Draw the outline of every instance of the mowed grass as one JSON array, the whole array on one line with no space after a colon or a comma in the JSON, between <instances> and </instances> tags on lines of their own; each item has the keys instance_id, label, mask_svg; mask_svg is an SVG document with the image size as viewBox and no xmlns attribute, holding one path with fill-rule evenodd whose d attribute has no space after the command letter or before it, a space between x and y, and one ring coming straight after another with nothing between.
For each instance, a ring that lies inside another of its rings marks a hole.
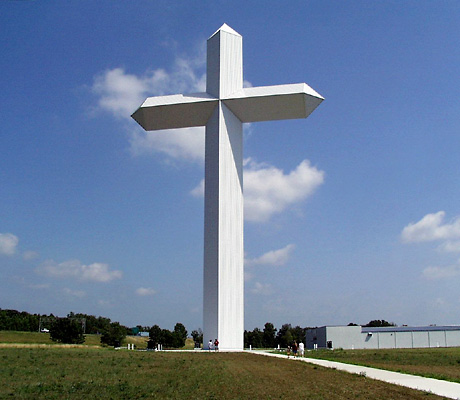
<instances>
[{"instance_id":1,"label":"mowed grass","mask_svg":"<svg viewBox=\"0 0 460 400\"><path fill-rule=\"evenodd\" d=\"M307 352L306 357L317 358L347 363L373 367L423 376L438 379L460 382L460 347L453 348L437 348L415 349L390 349L368 350L337 350L329 351L325 350L311 351Z\"/></svg>"},{"instance_id":2,"label":"mowed grass","mask_svg":"<svg viewBox=\"0 0 460 400\"><path fill-rule=\"evenodd\" d=\"M86 347L74 348L59 348L48 346L43 348L0 348L0 399L12 398L19 399L59 399L63 398L82 399L138 399L142 398L183 399L347 399L355 398L368 399L423 399L428 398L437 399L441 397L373 380L361 376L315 366L294 360L278 359L245 353L179 352L145 352Z\"/></svg>"}]
</instances>

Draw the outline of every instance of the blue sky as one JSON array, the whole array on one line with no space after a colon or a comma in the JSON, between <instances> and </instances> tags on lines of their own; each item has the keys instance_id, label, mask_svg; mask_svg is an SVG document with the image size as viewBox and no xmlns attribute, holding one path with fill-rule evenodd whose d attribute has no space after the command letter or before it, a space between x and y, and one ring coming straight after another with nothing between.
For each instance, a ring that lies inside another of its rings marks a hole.
<instances>
[{"instance_id":1,"label":"blue sky","mask_svg":"<svg viewBox=\"0 0 460 400\"><path fill-rule=\"evenodd\" d=\"M460 304L460 45L460 3L456 1L292 1L284 3L272 1L82 1L0 1L0 86L0 307L64 316L71 311L106 316L127 325L158 325L170 329L180 320L190 331L202 326L203 200L199 188L204 172L204 131L198 128L145 134L129 116L148 96L205 90L205 40L225 22L242 35L245 84L257 86L306 82L326 99L308 119L257 123L245 126L245 328L263 327L264 322L310 326L330 324L365 323L372 319L385 319L402 325L457 324Z\"/></svg>"}]
</instances>

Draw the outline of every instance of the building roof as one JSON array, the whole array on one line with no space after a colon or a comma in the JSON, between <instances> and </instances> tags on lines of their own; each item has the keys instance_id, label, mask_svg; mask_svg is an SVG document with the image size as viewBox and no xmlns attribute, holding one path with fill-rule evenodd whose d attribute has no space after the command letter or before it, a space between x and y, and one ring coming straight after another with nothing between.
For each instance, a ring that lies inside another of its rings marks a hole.
<instances>
[{"instance_id":1,"label":"building roof","mask_svg":"<svg viewBox=\"0 0 460 400\"><path fill-rule=\"evenodd\" d=\"M415 327L407 326L401 326L379 327L362 327L362 333L373 332L414 332L419 331L417 332L424 331L460 331L460 325L446 325L442 326L419 326Z\"/></svg>"},{"instance_id":2,"label":"building roof","mask_svg":"<svg viewBox=\"0 0 460 400\"><path fill-rule=\"evenodd\" d=\"M351 326L339 325L330 325L314 328L310 328L309 330L313 329L334 328L361 328L361 333L376 332L401 332L440 331L460 331L460 325L446 325L414 326L399 326L377 327L364 327L355 325Z\"/></svg>"}]
</instances>

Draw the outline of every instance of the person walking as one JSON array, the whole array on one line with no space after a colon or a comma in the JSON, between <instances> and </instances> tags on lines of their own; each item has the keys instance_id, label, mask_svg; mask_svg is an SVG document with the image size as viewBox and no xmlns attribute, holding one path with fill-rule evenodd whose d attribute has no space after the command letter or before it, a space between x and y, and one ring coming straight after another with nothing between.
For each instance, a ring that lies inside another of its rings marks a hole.
<instances>
[{"instance_id":1,"label":"person walking","mask_svg":"<svg viewBox=\"0 0 460 400\"><path fill-rule=\"evenodd\" d=\"M297 355L297 350L298 348L297 343L295 340L292 347L293 352L293 356L296 357Z\"/></svg>"},{"instance_id":2,"label":"person walking","mask_svg":"<svg viewBox=\"0 0 460 400\"><path fill-rule=\"evenodd\" d=\"M208 343L208 350L210 351L212 350L214 345L212 339L210 339Z\"/></svg>"},{"instance_id":3,"label":"person walking","mask_svg":"<svg viewBox=\"0 0 460 400\"><path fill-rule=\"evenodd\" d=\"M299 355L302 357L304 357L304 344L305 343L301 342L299 344Z\"/></svg>"},{"instance_id":4,"label":"person walking","mask_svg":"<svg viewBox=\"0 0 460 400\"><path fill-rule=\"evenodd\" d=\"M219 342L217 338L216 338L214 342L214 349L215 351L219 351Z\"/></svg>"}]
</instances>

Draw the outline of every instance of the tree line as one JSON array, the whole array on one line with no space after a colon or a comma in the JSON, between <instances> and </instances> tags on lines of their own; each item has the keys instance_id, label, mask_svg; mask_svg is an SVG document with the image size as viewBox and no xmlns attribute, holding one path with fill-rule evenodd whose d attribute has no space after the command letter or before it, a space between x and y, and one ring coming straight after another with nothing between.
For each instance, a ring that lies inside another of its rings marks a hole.
<instances>
[{"instance_id":1,"label":"tree line","mask_svg":"<svg viewBox=\"0 0 460 400\"><path fill-rule=\"evenodd\" d=\"M164 349L169 348L184 348L188 333L185 327L182 323L176 323L176 324L172 332L167 329L163 329L156 325L152 326L149 330L149 337L148 348L153 349L158 347L158 345L162 345Z\"/></svg>"},{"instance_id":2,"label":"tree line","mask_svg":"<svg viewBox=\"0 0 460 400\"><path fill-rule=\"evenodd\" d=\"M51 314L33 314L6 309L0 309L0 330L31 331L37 331L42 328L49 329L51 339L58 342L69 343L84 343L84 334L101 334L100 343L111 346L120 346L127 335L133 334L133 329L122 325L118 322L112 322L110 318L79 313L70 312L65 318L60 318ZM256 348L274 348L279 346L284 348L290 345L295 341L299 343L304 341L308 327L303 328L299 326L292 327L291 324L283 324L278 331L271 322L267 322L262 330L256 327L253 331L244 330L244 346ZM172 331L160 328L158 325L146 326L137 325L135 329L139 331L149 332L149 348L156 348L159 344L166 348L180 348L184 346L188 333L183 323L177 323ZM203 343L203 332L199 329L191 332L196 348ZM372 320L364 327L389 326L395 326L394 323L383 320ZM351 323L347 325L357 325Z\"/></svg>"},{"instance_id":3,"label":"tree line","mask_svg":"<svg viewBox=\"0 0 460 400\"><path fill-rule=\"evenodd\" d=\"M30 314L26 312L20 312L15 310L3 309L0 308L0 330L28 331L38 331L39 327L40 315L38 314ZM53 316L52 314L49 316Z\"/></svg>"},{"instance_id":4,"label":"tree line","mask_svg":"<svg viewBox=\"0 0 460 400\"><path fill-rule=\"evenodd\" d=\"M0 330L36 332L40 330L44 330L49 331L50 337L53 341L62 343L79 344L84 343L85 339L84 334L99 334L100 338L101 344L111 346L120 346L127 335L133 334L133 329L123 325L118 322L112 322L110 318L79 313L70 312L66 317L59 317L52 314L31 314L27 312L7 309L0 309ZM172 332L167 329L161 329L157 324L151 327L138 325L135 330L149 332L150 341L156 346L160 344L165 348L179 348L184 346L188 333L183 324L177 323Z\"/></svg>"},{"instance_id":5,"label":"tree line","mask_svg":"<svg viewBox=\"0 0 460 400\"><path fill-rule=\"evenodd\" d=\"M249 331L245 330L244 335L244 345L247 349L248 347L259 348L275 348L279 345L281 348L285 348L290 345L295 341L298 343L305 341L306 332L308 327L303 328L299 326L292 327L291 324L283 324L279 330L275 328L273 324L269 322L267 322L262 330L256 327L253 331Z\"/></svg>"},{"instance_id":6,"label":"tree line","mask_svg":"<svg viewBox=\"0 0 460 400\"><path fill-rule=\"evenodd\" d=\"M31 314L24 311L20 312L16 310L6 309L0 309L0 330L15 331L29 331L34 332L44 328L49 329L55 320L60 318L52 314ZM84 333L93 334L100 334L109 329L112 322L109 318L101 317L102 316L96 317L92 315L70 312L66 318L77 320L85 320ZM128 333L129 328L125 327L126 333Z\"/></svg>"}]
</instances>

